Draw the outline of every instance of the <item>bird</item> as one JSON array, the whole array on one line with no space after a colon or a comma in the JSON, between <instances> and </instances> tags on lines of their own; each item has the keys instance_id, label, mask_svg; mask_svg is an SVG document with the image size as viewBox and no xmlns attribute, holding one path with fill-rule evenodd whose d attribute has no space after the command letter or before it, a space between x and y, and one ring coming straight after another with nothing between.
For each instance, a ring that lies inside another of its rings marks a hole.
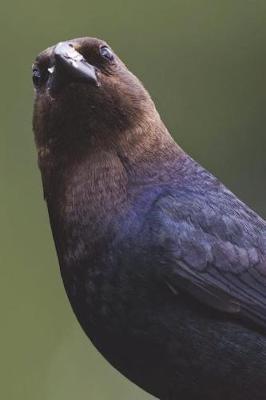
<instances>
[{"instance_id":1,"label":"bird","mask_svg":"<svg viewBox=\"0 0 266 400\"><path fill-rule=\"evenodd\" d=\"M266 222L189 155L176 143L163 122L151 97L141 82L127 67L105 41L90 36L61 42L41 52L34 61L32 72L34 87L33 128L44 195L64 286L72 308L83 330L100 353L123 375L150 394L162 400L266 400Z\"/></svg>"}]
</instances>

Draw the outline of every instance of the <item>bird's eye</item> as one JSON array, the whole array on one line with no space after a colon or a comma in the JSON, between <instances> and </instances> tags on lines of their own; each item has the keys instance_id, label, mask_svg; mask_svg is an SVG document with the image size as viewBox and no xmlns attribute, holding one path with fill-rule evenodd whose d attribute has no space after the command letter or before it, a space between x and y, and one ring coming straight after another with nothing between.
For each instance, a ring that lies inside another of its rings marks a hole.
<instances>
[{"instance_id":1,"label":"bird's eye","mask_svg":"<svg viewBox=\"0 0 266 400\"><path fill-rule=\"evenodd\" d=\"M33 83L35 87L40 87L42 83L44 83L46 79L47 76L41 72L41 71L38 67L34 66L32 72L32 77Z\"/></svg>"},{"instance_id":2,"label":"bird's eye","mask_svg":"<svg viewBox=\"0 0 266 400\"><path fill-rule=\"evenodd\" d=\"M102 46L100 49L100 53L102 57L109 61L113 61L114 57L114 55L110 49L110 48L106 46Z\"/></svg>"}]
</instances>

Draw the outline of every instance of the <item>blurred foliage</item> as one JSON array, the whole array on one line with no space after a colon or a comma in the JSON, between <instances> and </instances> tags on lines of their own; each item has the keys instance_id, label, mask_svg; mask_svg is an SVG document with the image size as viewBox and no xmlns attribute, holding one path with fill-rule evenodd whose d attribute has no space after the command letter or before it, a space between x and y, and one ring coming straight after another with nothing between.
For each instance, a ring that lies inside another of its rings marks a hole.
<instances>
[{"instance_id":1,"label":"blurred foliage","mask_svg":"<svg viewBox=\"0 0 266 400\"><path fill-rule=\"evenodd\" d=\"M31 82L31 63L39 51L58 41L80 36L97 36L106 39L128 65L143 81L155 100L163 118L178 142L195 158L214 173L245 201L262 214L266 216L266 195L265 178L266 114L264 109L266 102L266 2L262 0L204 0L126 1L118 0L97 2L60 0L32 1L11 0L2 2L0 19L1 63L0 85L1 91L0 173L1 177L1 249L0 256L1 288L1 350L0 373L1 379L0 398L10 400L66 400L70 399L143 400L151 398L120 375L101 357L88 341L75 319L64 293L42 193L31 126L33 92Z\"/></svg>"}]
</instances>

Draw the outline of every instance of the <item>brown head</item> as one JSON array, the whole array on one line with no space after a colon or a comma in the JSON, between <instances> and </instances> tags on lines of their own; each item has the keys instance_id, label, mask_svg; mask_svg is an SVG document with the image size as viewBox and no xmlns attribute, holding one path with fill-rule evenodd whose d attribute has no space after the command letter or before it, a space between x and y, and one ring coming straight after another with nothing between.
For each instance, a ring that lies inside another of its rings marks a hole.
<instances>
[{"instance_id":1,"label":"brown head","mask_svg":"<svg viewBox=\"0 0 266 400\"><path fill-rule=\"evenodd\" d=\"M60 43L40 53L33 66L33 80L36 92L33 123L38 147L45 147L53 143L59 143L73 146L98 139L104 135L105 139L115 140L114 136L125 130L132 129L149 116L154 117L156 113L153 103L140 81L132 74L128 70L124 64L104 41L93 38L82 38Z\"/></svg>"},{"instance_id":2,"label":"brown head","mask_svg":"<svg viewBox=\"0 0 266 400\"><path fill-rule=\"evenodd\" d=\"M39 154L44 154L55 148L68 152L72 152L74 148L86 149L97 143L108 145L117 144L120 140L138 142L145 147L145 142L151 140L158 126L159 132L166 131L150 97L140 81L131 73L120 59L104 41L94 38L86 37L62 42L47 49L38 55L33 66L33 80L36 94L34 110L33 125Z\"/></svg>"}]
</instances>

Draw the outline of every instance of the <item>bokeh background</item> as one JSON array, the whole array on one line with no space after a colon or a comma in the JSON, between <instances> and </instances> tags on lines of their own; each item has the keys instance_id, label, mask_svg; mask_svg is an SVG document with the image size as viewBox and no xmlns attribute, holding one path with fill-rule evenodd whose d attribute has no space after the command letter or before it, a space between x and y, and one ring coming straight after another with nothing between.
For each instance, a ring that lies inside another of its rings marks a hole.
<instances>
[{"instance_id":1,"label":"bokeh background","mask_svg":"<svg viewBox=\"0 0 266 400\"><path fill-rule=\"evenodd\" d=\"M1 201L0 300L1 311L0 340L0 398L8 400L99 400L148 400L152 398L126 380L105 361L90 344L75 319L64 292L52 239L37 166L31 123L33 92L31 81L31 63L39 51L58 41L85 35L98 36L107 40L129 66L143 81L155 100L164 120L178 142L195 158L219 177L246 202L265 217L266 213L266 79L266 0L163 0L108 1L56 0L36 1L4 0L1 4L0 27L1 56L0 61L0 197Z\"/></svg>"}]
</instances>

